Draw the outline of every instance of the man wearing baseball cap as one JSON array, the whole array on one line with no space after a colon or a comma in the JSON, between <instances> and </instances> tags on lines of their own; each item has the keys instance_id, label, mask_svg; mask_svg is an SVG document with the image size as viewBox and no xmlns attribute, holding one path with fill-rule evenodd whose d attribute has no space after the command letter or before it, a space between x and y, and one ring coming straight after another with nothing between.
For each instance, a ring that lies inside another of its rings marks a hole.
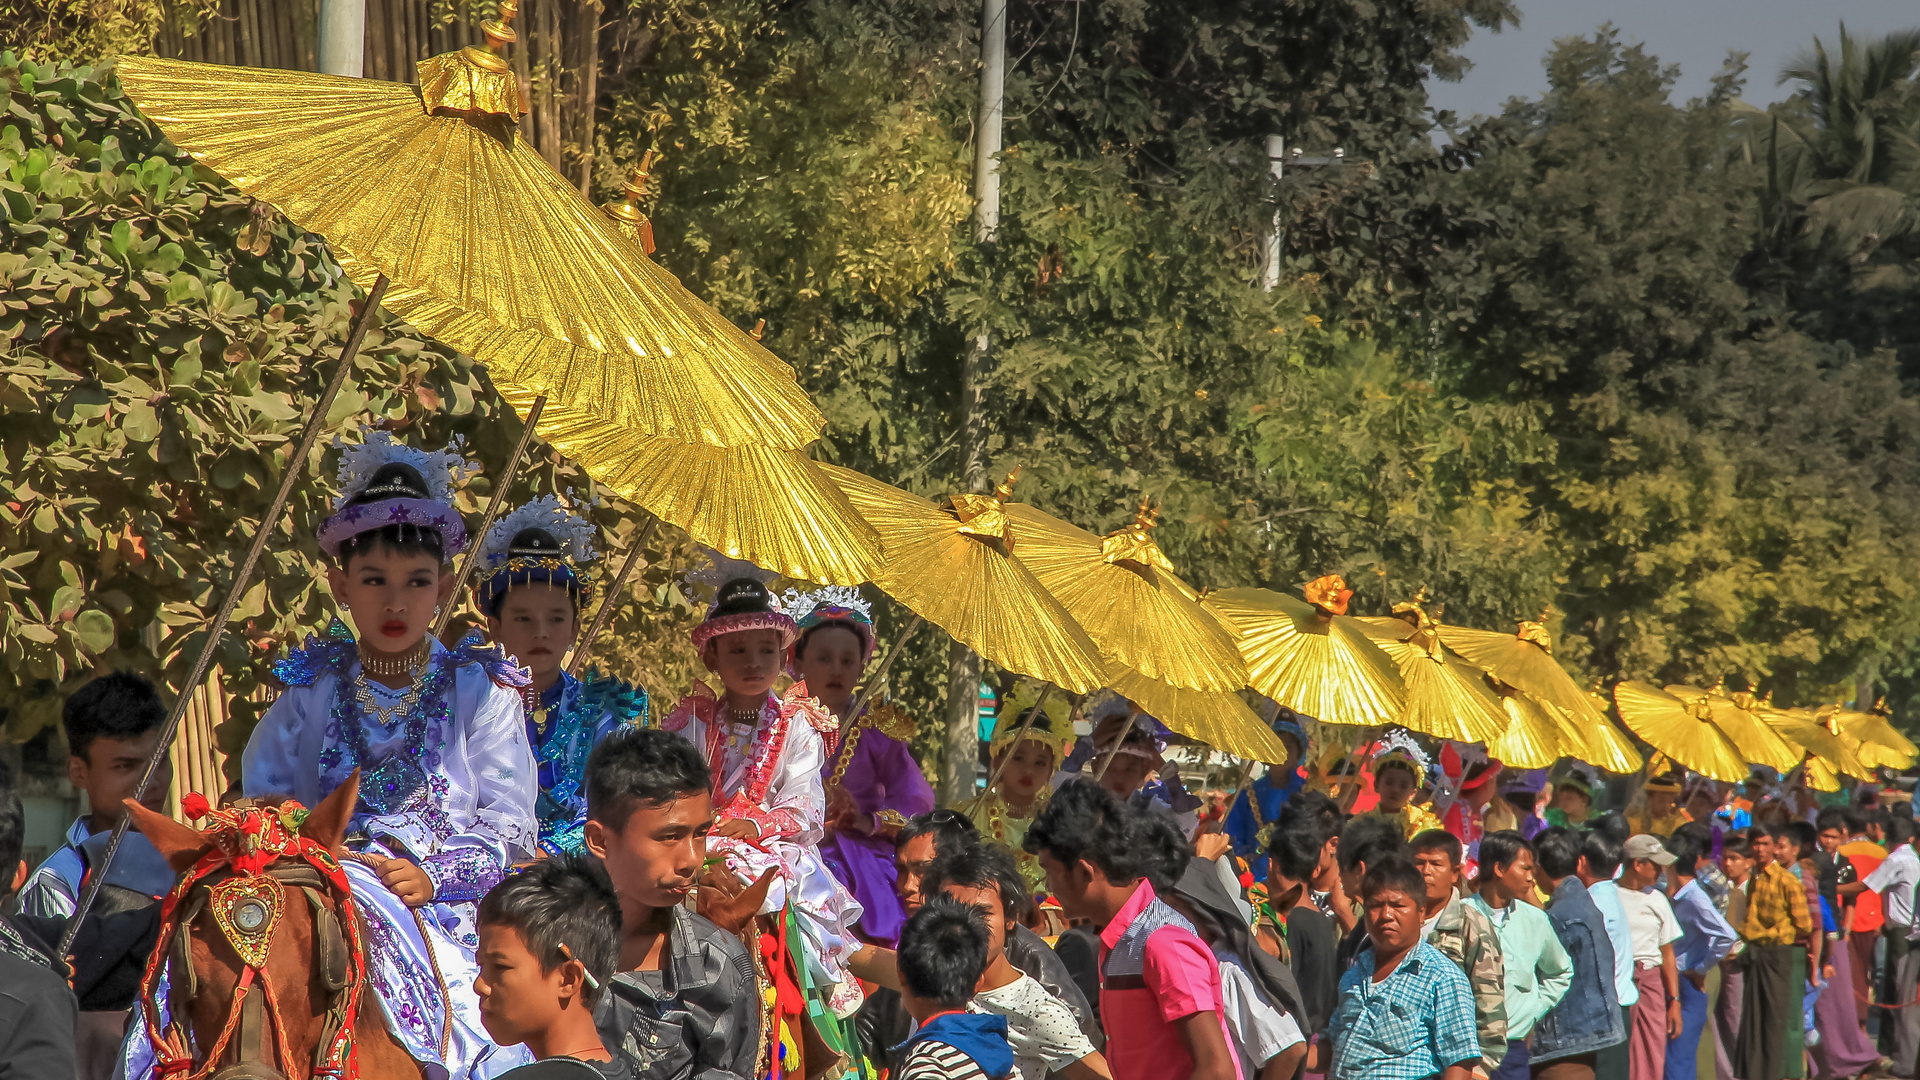
<instances>
[{"instance_id":1,"label":"man wearing baseball cap","mask_svg":"<svg viewBox=\"0 0 1920 1080\"><path fill-rule=\"evenodd\" d=\"M1676 862L1657 837L1642 832L1627 839L1618 885L1619 901L1625 913L1634 960L1634 981L1640 997L1632 1011L1629 1035L1629 1080L1658 1080L1664 1073L1667 1045L1682 1029L1677 966L1673 944L1683 933L1667 897L1655 887L1663 868Z\"/></svg>"}]
</instances>

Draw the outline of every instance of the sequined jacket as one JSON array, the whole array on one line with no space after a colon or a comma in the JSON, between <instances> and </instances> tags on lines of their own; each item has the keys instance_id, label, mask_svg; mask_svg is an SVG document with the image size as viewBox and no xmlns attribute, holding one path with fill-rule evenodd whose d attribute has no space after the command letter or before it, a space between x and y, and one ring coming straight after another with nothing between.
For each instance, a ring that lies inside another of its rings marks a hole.
<instances>
[{"instance_id":1,"label":"sequined jacket","mask_svg":"<svg viewBox=\"0 0 1920 1080\"><path fill-rule=\"evenodd\" d=\"M539 826L539 846L545 854L581 854L585 849L583 834L587 805L585 782L586 762L594 746L615 732L646 726L649 702L645 691L592 671L584 681L562 671L556 699L527 719L528 735L542 781L536 810Z\"/></svg>"}]
</instances>

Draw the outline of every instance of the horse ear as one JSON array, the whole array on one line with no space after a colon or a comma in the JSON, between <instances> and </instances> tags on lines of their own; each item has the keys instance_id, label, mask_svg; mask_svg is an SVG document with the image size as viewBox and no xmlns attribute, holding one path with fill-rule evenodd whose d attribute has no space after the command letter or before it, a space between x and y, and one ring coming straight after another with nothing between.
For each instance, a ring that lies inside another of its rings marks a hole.
<instances>
[{"instance_id":1,"label":"horse ear","mask_svg":"<svg viewBox=\"0 0 1920 1080\"><path fill-rule=\"evenodd\" d=\"M214 846L202 833L169 817L151 810L131 799L123 800L133 820L133 825L167 860L176 873L183 872L191 867Z\"/></svg>"},{"instance_id":2,"label":"horse ear","mask_svg":"<svg viewBox=\"0 0 1920 1080\"><path fill-rule=\"evenodd\" d=\"M300 830L302 836L319 844L336 853L342 849L349 824L356 808L360 771L357 767L349 777L312 809Z\"/></svg>"}]
</instances>

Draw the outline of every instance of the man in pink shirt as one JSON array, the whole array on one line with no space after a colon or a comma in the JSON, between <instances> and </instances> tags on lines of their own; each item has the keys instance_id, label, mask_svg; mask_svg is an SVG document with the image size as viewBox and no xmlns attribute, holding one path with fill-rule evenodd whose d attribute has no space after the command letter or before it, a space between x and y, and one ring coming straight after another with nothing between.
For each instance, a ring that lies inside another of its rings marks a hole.
<instances>
[{"instance_id":1,"label":"man in pink shirt","mask_svg":"<svg viewBox=\"0 0 1920 1080\"><path fill-rule=\"evenodd\" d=\"M1108 1035L1107 1059L1115 1080L1237 1080L1240 1073L1225 1022L1217 960L1188 920L1158 898L1145 876L1149 850L1134 819L1141 811L1128 809L1095 783L1075 780L1062 786L1032 823L1023 841L1026 850L1037 855L1051 890L1069 918L1086 918L1101 929L1101 1019Z\"/></svg>"}]
</instances>

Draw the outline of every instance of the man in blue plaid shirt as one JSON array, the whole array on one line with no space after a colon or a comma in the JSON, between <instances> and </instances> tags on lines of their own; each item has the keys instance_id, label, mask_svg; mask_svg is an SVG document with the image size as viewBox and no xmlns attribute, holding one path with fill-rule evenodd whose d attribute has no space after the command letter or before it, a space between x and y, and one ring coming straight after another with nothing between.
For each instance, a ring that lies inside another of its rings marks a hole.
<instances>
[{"instance_id":1,"label":"man in blue plaid shirt","mask_svg":"<svg viewBox=\"0 0 1920 1080\"><path fill-rule=\"evenodd\" d=\"M1425 882L1411 862L1397 853L1368 868L1362 889L1369 940L1340 981L1338 1002L1325 1038L1317 1047L1312 1069L1326 1071L1329 1080L1468 1080L1480 1058L1472 990L1458 966L1420 938Z\"/></svg>"}]
</instances>

